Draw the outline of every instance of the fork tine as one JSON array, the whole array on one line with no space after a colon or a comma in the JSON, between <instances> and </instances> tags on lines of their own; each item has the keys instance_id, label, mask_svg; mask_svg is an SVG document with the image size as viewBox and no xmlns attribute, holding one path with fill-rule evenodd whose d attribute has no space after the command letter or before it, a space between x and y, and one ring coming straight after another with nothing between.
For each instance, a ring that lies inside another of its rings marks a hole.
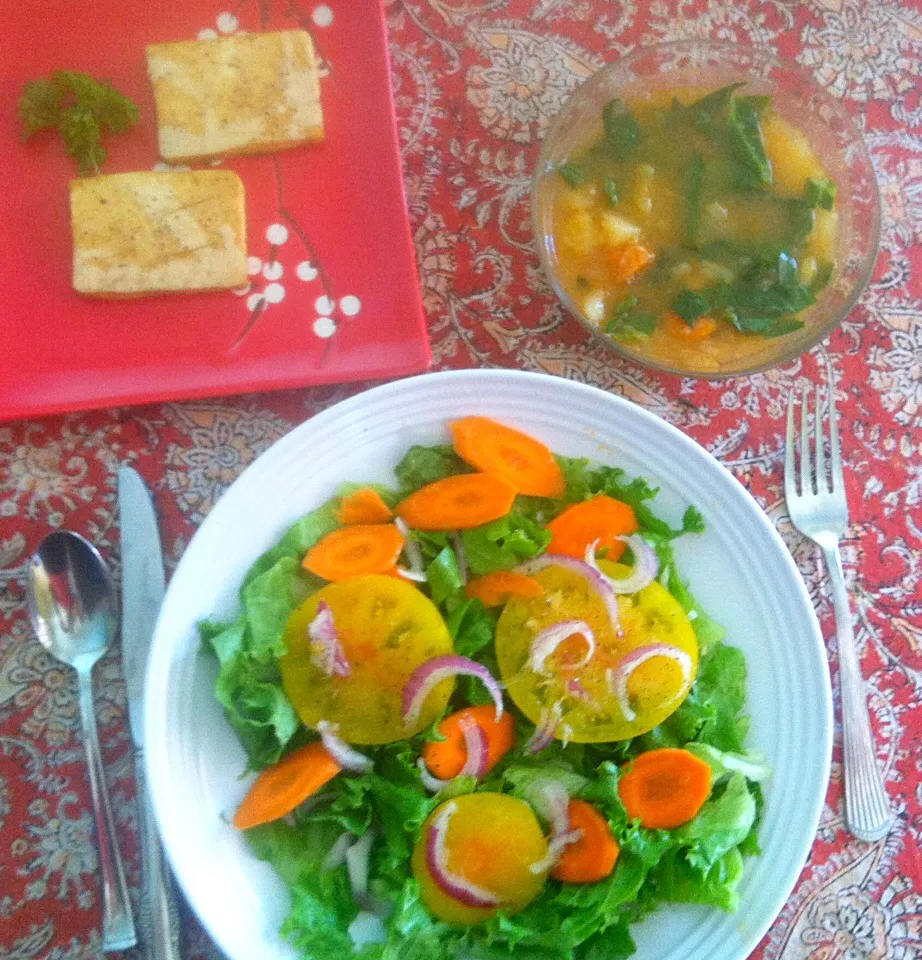
<instances>
[{"instance_id":1,"label":"fork tine","mask_svg":"<svg viewBox=\"0 0 922 960\"><path fill-rule=\"evenodd\" d=\"M811 475L811 463L810 448L808 392L805 390L801 396L800 452L801 460L800 465L801 495L806 495L814 490Z\"/></svg>"},{"instance_id":2,"label":"fork tine","mask_svg":"<svg viewBox=\"0 0 922 960\"><path fill-rule=\"evenodd\" d=\"M795 395L793 390L788 397L785 449L784 475L785 499L790 500L797 496L795 473L795 463L794 446L795 442L794 429L794 403Z\"/></svg>"},{"instance_id":3,"label":"fork tine","mask_svg":"<svg viewBox=\"0 0 922 960\"><path fill-rule=\"evenodd\" d=\"M828 365L828 407L830 423L830 450L831 472L831 487L833 491L844 490L844 481L841 457L841 452L837 422L837 413L835 399L835 381L831 364Z\"/></svg>"},{"instance_id":4,"label":"fork tine","mask_svg":"<svg viewBox=\"0 0 922 960\"><path fill-rule=\"evenodd\" d=\"M829 489L826 477L826 472L824 448L824 438L822 392L819 383L814 387L815 399L815 422L814 426L816 453L815 475L816 479L816 489L818 493Z\"/></svg>"}]
</instances>

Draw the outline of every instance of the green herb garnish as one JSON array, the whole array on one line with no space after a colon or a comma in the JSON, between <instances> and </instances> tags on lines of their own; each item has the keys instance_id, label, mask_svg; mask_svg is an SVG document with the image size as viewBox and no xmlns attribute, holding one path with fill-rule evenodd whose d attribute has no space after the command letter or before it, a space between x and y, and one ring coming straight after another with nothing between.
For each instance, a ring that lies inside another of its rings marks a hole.
<instances>
[{"instance_id":1,"label":"green herb garnish","mask_svg":"<svg viewBox=\"0 0 922 960\"><path fill-rule=\"evenodd\" d=\"M611 178L606 178L603 184L603 190L611 206L616 205L619 201L618 187L616 181Z\"/></svg>"},{"instance_id":2,"label":"green herb garnish","mask_svg":"<svg viewBox=\"0 0 922 960\"><path fill-rule=\"evenodd\" d=\"M672 308L683 320L686 324L691 325L701 316L708 312L711 307L710 301L699 292L685 289L672 300Z\"/></svg>"},{"instance_id":3,"label":"green herb garnish","mask_svg":"<svg viewBox=\"0 0 922 960\"><path fill-rule=\"evenodd\" d=\"M616 339L626 340L635 339L644 339L650 335L656 327L657 319L654 314L644 311L637 311L638 298L633 296L626 296L616 304L611 316L606 322L604 330Z\"/></svg>"},{"instance_id":4,"label":"green herb garnish","mask_svg":"<svg viewBox=\"0 0 922 960\"><path fill-rule=\"evenodd\" d=\"M575 162L570 161L561 165L558 169L559 173L571 188L576 188L582 185L586 179L585 171Z\"/></svg>"},{"instance_id":5,"label":"green herb garnish","mask_svg":"<svg viewBox=\"0 0 922 960\"><path fill-rule=\"evenodd\" d=\"M622 161L628 159L639 143L641 138L641 132L639 124L620 100L614 99L607 103L603 110L603 125L607 143L617 160Z\"/></svg>"},{"instance_id":6,"label":"green herb garnish","mask_svg":"<svg viewBox=\"0 0 922 960\"><path fill-rule=\"evenodd\" d=\"M809 178L805 184L804 195L804 201L811 207L832 210L835 202L836 194L836 184L827 178Z\"/></svg>"},{"instance_id":7,"label":"green herb garnish","mask_svg":"<svg viewBox=\"0 0 922 960\"><path fill-rule=\"evenodd\" d=\"M67 153L77 162L81 173L97 172L106 158L106 152L101 142L103 131L122 133L137 123L138 113L135 104L106 82L97 80L88 74L68 71L57 71L49 77L27 82L19 101L18 107L25 141L41 130L56 128L64 142Z\"/></svg>"}]
</instances>

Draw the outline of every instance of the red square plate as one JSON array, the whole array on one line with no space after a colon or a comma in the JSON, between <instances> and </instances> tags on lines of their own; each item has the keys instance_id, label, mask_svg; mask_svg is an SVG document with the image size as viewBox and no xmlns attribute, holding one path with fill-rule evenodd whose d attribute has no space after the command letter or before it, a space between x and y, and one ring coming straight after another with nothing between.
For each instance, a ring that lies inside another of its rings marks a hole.
<instances>
[{"instance_id":1,"label":"red square plate","mask_svg":"<svg viewBox=\"0 0 922 960\"><path fill-rule=\"evenodd\" d=\"M66 410L408 374L427 368L430 357L406 212L388 66L386 29L380 0L170 0L92 0L22 0L0 4L0 30L7 53L0 61L0 153L4 158L5 180L0 197L0 420ZM107 138L105 173L153 169L158 163L154 106L144 55L145 44L230 33L300 27L311 32L321 61L326 142L272 155L228 160L246 184L250 286L242 291L110 301L82 299L72 291L68 183L77 171L56 135L42 132L23 145L15 105L25 82L59 69L85 71L113 83L138 104L142 121L130 133Z\"/></svg>"}]
</instances>

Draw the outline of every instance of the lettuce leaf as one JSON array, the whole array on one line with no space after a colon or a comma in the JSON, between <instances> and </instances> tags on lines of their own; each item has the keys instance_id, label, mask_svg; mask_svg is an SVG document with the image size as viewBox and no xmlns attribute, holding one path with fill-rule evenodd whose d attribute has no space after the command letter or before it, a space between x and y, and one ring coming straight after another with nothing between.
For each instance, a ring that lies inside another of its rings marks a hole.
<instances>
[{"instance_id":1,"label":"lettuce leaf","mask_svg":"<svg viewBox=\"0 0 922 960\"><path fill-rule=\"evenodd\" d=\"M551 535L543 526L520 511L514 509L508 515L489 524L463 531L461 535L469 570L474 577L500 570L508 570L544 552L551 539Z\"/></svg>"},{"instance_id":2,"label":"lettuce leaf","mask_svg":"<svg viewBox=\"0 0 922 960\"><path fill-rule=\"evenodd\" d=\"M456 454L450 445L428 447L416 445L410 448L394 471L404 495L426 485L456 474L472 472L470 467Z\"/></svg>"},{"instance_id":3,"label":"lettuce leaf","mask_svg":"<svg viewBox=\"0 0 922 960\"><path fill-rule=\"evenodd\" d=\"M244 589L249 582L265 573L284 558L297 558L299 562L304 554L324 536L339 526L335 512L338 500L332 499L300 519L287 531L278 544L258 558L244 579ZM315 578L315 583L319 586L323 582Z\"/></svg>"}]
</instances>

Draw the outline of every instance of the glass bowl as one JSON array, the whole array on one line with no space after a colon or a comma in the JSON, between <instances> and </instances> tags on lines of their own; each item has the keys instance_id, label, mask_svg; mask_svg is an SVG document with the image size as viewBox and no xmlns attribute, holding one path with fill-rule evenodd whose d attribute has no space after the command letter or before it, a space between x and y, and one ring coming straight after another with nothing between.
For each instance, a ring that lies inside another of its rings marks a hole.
<instances>
[{"instance_id":1,"label":"glass bowl","mask_svg":"<svg viewBox=\"0 0 922 960\"><path fill-rule=\"evenodd\" d=\"M613 351L646 366L666 372L718 379L759 371L792 360L825 338L848 315L870 279L880 244L880 201L872 161L859 131L841 103L823 90L807 70L761 49L717 42L683 41L639 49L631 55L606 66L577 89L551 125L542 146L532 187L532 217L538 251L545 273L560 300L594 336ZM838 234L833 279L803 315L805 327L778 339L748 338L759 343L743 356L718 363L703 356L683 365L639 352L628 342L613 340L588 319L561 284L551 219L558 167L587 144L591 135L598 130L603 106L615 96L628 103L667 88L694 87L704 91L744 80L744 94L771 94L775 111L806 135L817 156L837 185Z\"/></svg>"}]
</instances>

